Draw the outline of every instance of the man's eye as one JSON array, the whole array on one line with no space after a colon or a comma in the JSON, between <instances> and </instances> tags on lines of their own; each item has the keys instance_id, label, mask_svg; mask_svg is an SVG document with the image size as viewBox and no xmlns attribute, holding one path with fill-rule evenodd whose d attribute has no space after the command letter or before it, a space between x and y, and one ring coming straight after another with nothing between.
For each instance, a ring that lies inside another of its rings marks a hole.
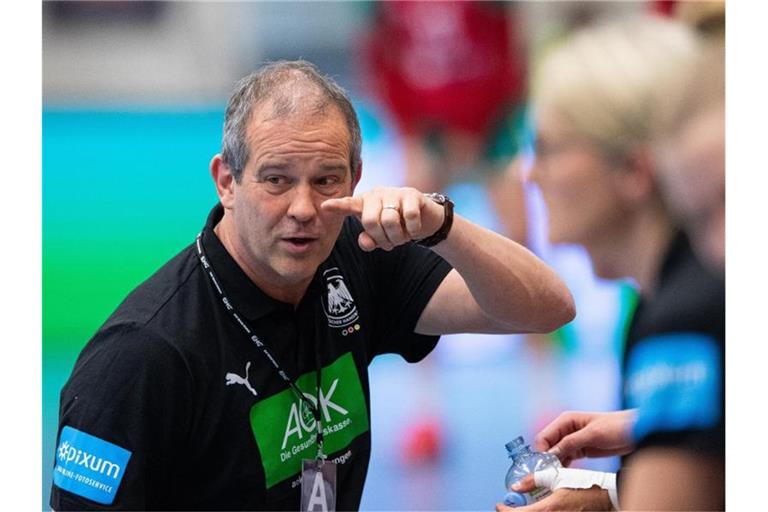
<instances>
[{"instance_id":1,"label":"man's eye","mask_svg":"<svg viewBox=\"0 0 768 512\"><path fill-rule=\"evenodd\" d=\"M290 188L293 182L293 180L287 176L281 175L265 175L262 179L266 191L272 193L279 194L284 192Z\"/></svg>"},{"instance_id":2,"label":"man's eye","mask_svg":"<svg viewBox=\"0 0 768 512\"><path fill-rule=\"evenodd\" d=\"M334 176L330 176L326 177L323 177L318 180L318 184L322 186L328 186L337 184L341 181L338 177Z\"/></svg>"}]
</instances>

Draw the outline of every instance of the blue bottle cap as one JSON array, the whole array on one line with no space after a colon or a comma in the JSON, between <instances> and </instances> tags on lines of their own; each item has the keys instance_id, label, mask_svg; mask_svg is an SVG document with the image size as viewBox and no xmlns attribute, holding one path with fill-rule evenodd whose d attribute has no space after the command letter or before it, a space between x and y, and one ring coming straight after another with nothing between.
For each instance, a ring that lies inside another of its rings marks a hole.
<instances>
[{"instance_id":1,"label":"blue bottle cap","mask_svg":"<svg viewBox=\"0 0 768 512\"><path fill-rule=\"evenodd\" d=\"M527 500L523 494L516 492L508 492L504 498L504 504L507 506L515 507L519 506L523 506L527 504Z\"/></svg>"},{"instance_id":2,"label":"blue bottle cap","mask_svg":"<svg viewBox=\"0 0 768 512\"><path fill-rule=\"evenodd\" d=\"M524 445L524 440L522 436L519 436L512 441L508 442L505 446L508 452L512 453L520 448Z\"/></svg>"}]
</instances>

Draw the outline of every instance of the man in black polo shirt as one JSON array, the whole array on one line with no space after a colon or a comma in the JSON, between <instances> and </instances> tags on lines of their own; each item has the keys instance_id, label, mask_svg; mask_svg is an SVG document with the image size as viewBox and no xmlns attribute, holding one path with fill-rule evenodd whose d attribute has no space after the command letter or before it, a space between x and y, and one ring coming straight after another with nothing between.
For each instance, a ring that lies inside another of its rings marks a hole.
<instances>
[{"instance_id":1,"label":"man in black polo shirt","mask_svg":"<svg viewBox=\"0 0 768 512\"><path fill-rule=\"evenodd\" d=\"M210 164L219 199L198 239L132 292L87 344L61 394L60 422L51 504L54 509L308 509L321 508L356 509L359 505L371 450L368 366L376 354L397 353L413 363L431 352L440 334L467 331L497 333L551 330L574 317L572 298L557 276L523 247L452 214L452 204L447 198L410 189L386 188L351 197L362 171L360 128L346 93L306 62L279 62L265 67L239 82L226 111L222 152Z\"/></svg>"}]
</instances>

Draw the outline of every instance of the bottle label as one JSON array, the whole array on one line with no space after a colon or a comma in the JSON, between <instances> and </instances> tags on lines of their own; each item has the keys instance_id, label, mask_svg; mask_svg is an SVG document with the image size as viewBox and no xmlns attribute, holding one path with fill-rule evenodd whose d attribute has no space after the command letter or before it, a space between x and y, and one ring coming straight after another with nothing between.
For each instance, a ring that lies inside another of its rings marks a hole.
<instances>
[{"instance_id":1,"label":"bottle label","mask_svg":"<svg viewBox=\"0 0 768 512\"><path fill-rule=\"evenodd\" d=\"M529 493L531 497L531 502L537 502L553 493L550 489L544 487L540 487L533 490Z\"/></svg>"}]
</instances>

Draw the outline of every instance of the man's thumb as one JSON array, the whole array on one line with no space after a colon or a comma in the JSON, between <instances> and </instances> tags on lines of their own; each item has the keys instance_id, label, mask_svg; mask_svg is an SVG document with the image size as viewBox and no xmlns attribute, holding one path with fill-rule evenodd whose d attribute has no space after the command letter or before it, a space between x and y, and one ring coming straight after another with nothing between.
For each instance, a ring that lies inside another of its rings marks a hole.
<instances>
[{"instance_id":1,"label":"man's thumb","mask_svg":"<svg viewBox=\"0 0 768 512\"><path fill-rule=\"evenodd\" d=\"M584 446L587 441L587 436L581 431L577 431L564 437L553 447L548 451L562 461L578 459L583 457L584 450Z\"/></svg>"}]
</instances>

